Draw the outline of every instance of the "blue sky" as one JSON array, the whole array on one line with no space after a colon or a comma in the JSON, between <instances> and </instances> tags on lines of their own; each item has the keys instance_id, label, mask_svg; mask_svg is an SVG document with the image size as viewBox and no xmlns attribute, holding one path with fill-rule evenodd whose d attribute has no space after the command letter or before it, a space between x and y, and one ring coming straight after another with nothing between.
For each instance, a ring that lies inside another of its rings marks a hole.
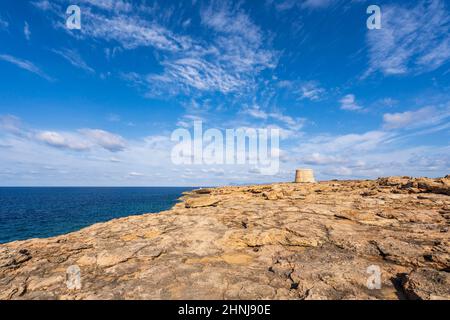
<instances>
[{"instance_id":1,"label":"blue sky","mask_svg":"<svg viewBox=\"0 0 450 320\"><path fill-rule=\"evenodd\" d=\"M327 0L205 1L45 0L25 1L3 0L0 7L0 185L207 185L280 181L292 181L295 168L311 167L319 179L375 178L389 175L442 176L450 173L449 133L450 100L450 4L446 1L397 1ZM193 120L202 120L205 127L221 129L247 127L281 129L281 171L276 176L263 176L248 166L204 165L176 166L170 161L171 133L178 128L191 128ZM382 27L379 31L366 29L367 7L373 4L379 5L382 13ZM81 9L81 30L66 29L66 7L76 3Z\"/></svg>"}]
</instances>

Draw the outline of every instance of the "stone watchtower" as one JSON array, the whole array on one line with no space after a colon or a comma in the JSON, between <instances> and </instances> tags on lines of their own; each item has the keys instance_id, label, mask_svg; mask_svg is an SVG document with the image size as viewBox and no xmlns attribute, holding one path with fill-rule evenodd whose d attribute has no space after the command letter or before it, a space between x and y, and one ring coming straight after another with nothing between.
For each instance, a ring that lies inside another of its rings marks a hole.
<instances>
[{"instance_id":1,"label":"stone watchtower","mask_svg":"<svg viewBox=\"0 0 450 320\"><path fill-rule=\"evenodd\" d=\"M313 170L311 169L298 169L297 171L296 169L295 183L314 183L316 182L314 176Z\"/></svg>"}]
</instances>

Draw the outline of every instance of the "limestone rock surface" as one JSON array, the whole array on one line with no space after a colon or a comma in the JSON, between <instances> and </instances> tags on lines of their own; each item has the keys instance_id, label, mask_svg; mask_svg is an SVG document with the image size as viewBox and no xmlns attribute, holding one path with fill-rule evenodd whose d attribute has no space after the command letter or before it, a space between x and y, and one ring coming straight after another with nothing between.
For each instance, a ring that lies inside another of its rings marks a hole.
<instances>
[{"instance_id":1,"label":"limestone rock surface","mask_svg":"<svg viewBox=\"0 0 450 320\"><path fill-rule=\"evenodd\" d=\"M172 209L161 213L132 216L94 225L76 232L47 239L29 239L0 245L0 299L450 299L450 236L450 176L438 179L396 177L382 178L375 181L333 181L310 184L284 183L280 184L202 189L186 193ZM378 289L368 286L374 275L371 270L379 270L381 285ZM80 286L70 286L73 280L69 270L79 270Z\"/></svg>"}]
</instances>

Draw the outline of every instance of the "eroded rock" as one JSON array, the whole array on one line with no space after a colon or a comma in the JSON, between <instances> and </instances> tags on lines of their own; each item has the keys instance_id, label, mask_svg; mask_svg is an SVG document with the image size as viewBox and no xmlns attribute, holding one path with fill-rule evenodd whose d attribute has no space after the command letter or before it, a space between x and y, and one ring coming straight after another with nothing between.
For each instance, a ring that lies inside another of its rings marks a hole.
<instances>
[{"instance_id":1,"label":"eroded rock","mask_svg":"<svg viewBox=\"0 0 450 320\"><path fill-rule=\"evenodd\" d=\"M49 239L33 239L0 245L0 299L449 299L450 246L449 227L450 205L448 176L440 179L397 177L382 178L375 181L334 181L306 184L282 183L266 185L201 189L186 193L172 209L161 213L127 217L91 226L80 231ZM66 284L67 272L73 266L80 268L81 289L69 289ZM381 289L370 289L367 284L370 267L380 271Z\"/></svg>"},{"instance_id":2,"label":"eroded rock","mask_svg":"<svg viewBox=\"0 0 450 320\"><path fill-rule=\"evenodd\" d=\"M450 300L450 273L431 269L418 269L405 276L402 285L407 297L411 299L430 300Z\"/></svg>"},{"instance_id":3,"label":"eroded rock","mask_svg":"<svg viewBox=\"0 0 450 320\"><path fill-rule=\"evenodd\" d=\"M220 200L212 197L208 197L202 196L203 197L191 198L186 199L185 204L186 208L195 208L212 206L216 205Z\"/></svg>"}]
</instances>

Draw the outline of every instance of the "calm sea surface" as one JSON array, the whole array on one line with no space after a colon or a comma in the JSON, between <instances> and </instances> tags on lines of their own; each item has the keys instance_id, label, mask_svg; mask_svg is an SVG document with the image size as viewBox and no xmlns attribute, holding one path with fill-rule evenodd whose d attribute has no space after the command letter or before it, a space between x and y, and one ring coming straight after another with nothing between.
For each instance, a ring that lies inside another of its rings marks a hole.
<instances>
[{"instance_id":1,"label":"calm sea surface","mask_svg":"<svg viewBox=\"0 0 450 320\"><path fill-rule=\"evenodd\" d=\"M80 187L20 188L0 187L0 243L31 238L39 238L55 236L78 230L95 223L107 221L116 218L165 210L170 208L176 203L182 192L192 190L192 188L170 187Z\"/></svg>"}]
</instances>

